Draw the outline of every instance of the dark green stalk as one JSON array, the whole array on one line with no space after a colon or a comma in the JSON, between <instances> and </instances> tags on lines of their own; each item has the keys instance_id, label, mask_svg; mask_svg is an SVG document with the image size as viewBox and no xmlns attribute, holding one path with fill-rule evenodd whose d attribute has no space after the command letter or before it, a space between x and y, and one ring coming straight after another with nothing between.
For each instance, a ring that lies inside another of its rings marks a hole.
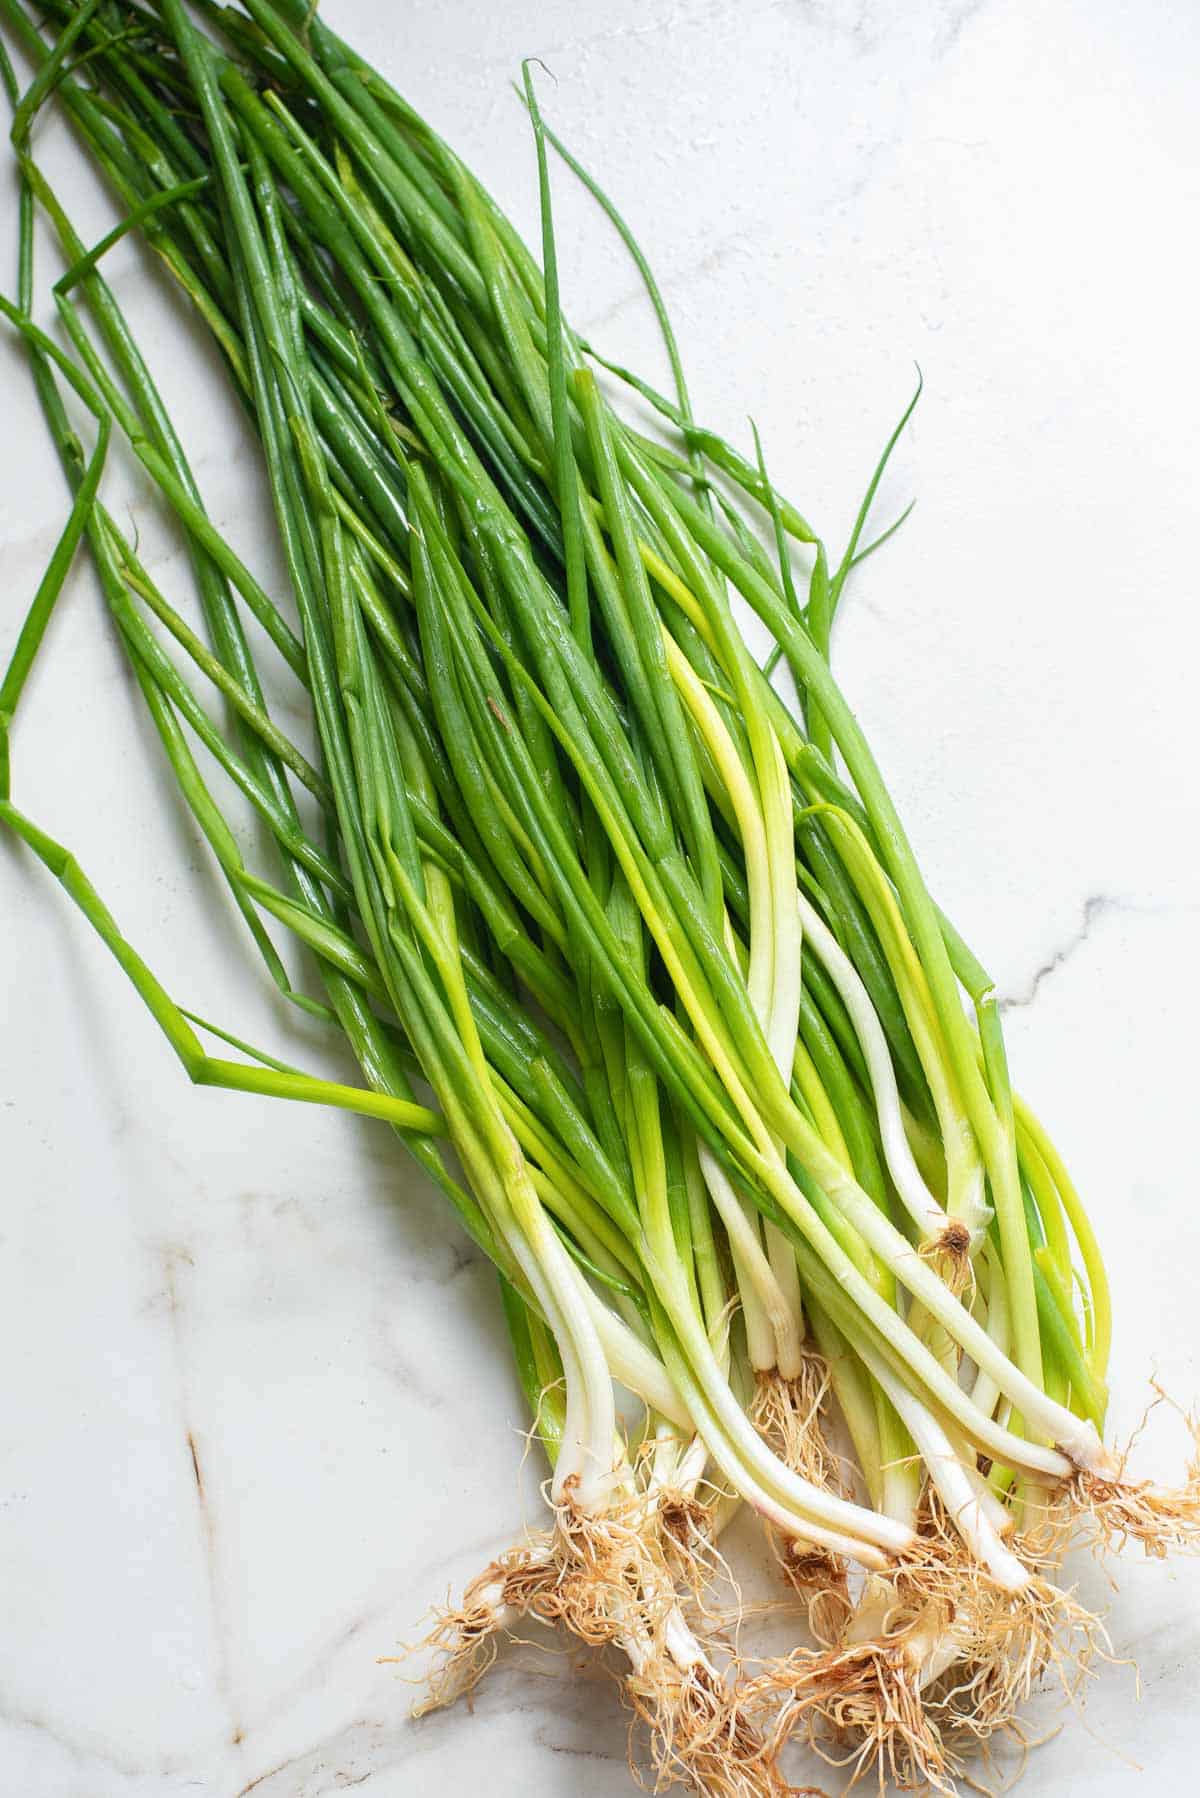
<instances>
[{"instance_id":1,"label":"dark green stalk","mask_svg":"<svg viewBox=\"0 0 1200 1798\"><path fill-rule=\"evenodd\" d=\"M106 417L100 420L96 444L73 499L69 516L19 632L10 662L0 685L0 800L10 799L10 732L20 697L82 537L88 525L105 462L111 431L111 421Z\"/></svg>"}]
</instances>

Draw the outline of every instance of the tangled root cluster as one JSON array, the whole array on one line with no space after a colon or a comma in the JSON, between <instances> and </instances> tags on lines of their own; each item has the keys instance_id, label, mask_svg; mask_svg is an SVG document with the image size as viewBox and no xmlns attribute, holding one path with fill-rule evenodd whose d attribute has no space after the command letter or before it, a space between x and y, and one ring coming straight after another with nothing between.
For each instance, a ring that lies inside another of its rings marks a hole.
<instances>
[{"instance_id":1,"label":"tangled root cluster","mask_svg":"<svg viewBox=\"0 0 1200 1798\"><path fill-rule=\"evenodd\" d=\"M1070 1547L1088 1546L1101 1560L1135 1545L1149 1558L1162 1560L1173 1554L1200 1554L1200 1416L1184 1415L1192 1446L1182 1483L1175 1488L1129 1479L1126 1472L1132 1442L1112 1457L1110 1466L1102 1471L1079 1470L1029 1518L1020 1542L1022 1557L1042 1569L1060 1566ZM1160 1390L1150 1409L1166 1396Z\"/></svg>"},{"instance_id":2,"label":"tangled root cluster","mask_svg":"<svg viewBox=\"0 0 1200 1798\"><path fill-rule=\"evenodd\" d=\"M759 1432L788 1468L825 1490L852 1496L845 1465L829 1439L830 1375L823 1357L806 1351L799 1374L790 1380L775 1372L758 1375L750 1415ZM846 1564L842 1558L828 1550L771 1533L772 1546L784 1580L806 1603L809 1625L820 1641L832 1638L849 1608Z\"/></svg>"},{"instance_id":3,"label":"tangled root cluster","mask_svg":"<svg viewBox=\"0 0 1200 1798\"><path fill-rule=\"evenodd\" d=\"M945 1790L947 1773L956 1770L936 1720L927 1713L922 1675L928 1658L955 1621L951 1603L923 1590L913 1567L898 1567L894 1575L868 1577L856 1608L846 1599L836 1633L826 1633L823 1614L809 1606L820 1648L799 1647L782 1660L767 1664L747 1689L747 1702L756 1717L774 1717L772 1742L777 1751L797 1736L831 1764L849 1771L851 1783L872 1772L903 1787L918 1783Z\"/></svg>"},{"instance_id":4,"label":"tangled root cluster","mask_svg":"<svg viewBox=\"0 0 1200 1798\"><path fill-rule=\"evenodd\" d=\"M1200 1553L1200 1427L1190 1419L1193 1447L1183 1483L1178 1488L1162 1488L1146 1482L1125 1481L1123 1459L1114 1478L1080 1471L1065 1490L1062 1503L1069 1510L1071 1527L1078 1531L1081 1520L1101 1553L1117 1552L1134 1542L1151 1558L1162 1559L1173 1553Z\"/></svg>"},{"instance_id":5,"label":"tangled root cluster","mask_svg":"<svg viewBox=\"0 0 1200 1798\"><path fill-rule=\"evenodd\" d=\"M519 1613L504 1601L509 1571L499 1562L494 1562L467 1587L460 1606L442 1609L422 1646L433 1654L433 1663L424 1694L413 1706L413 1715L419 1718L450 1705L470 1694L495 1661L499 1646L498 1637Z\"/></svg>"},{"instance_id":6,"label":"tangled root cluster","mask_svg":"<svg viewBox=\"0 0 1200 1798\"><path fill-rule=\"evenodd\" d=\"M851 1783L876 1770L881 1787L888 1778L903 1788L917 1782L946 1790L947 1755L936 1726L925 1714L919 1687L902 1640L852 1643L841 1649L819 1652L799 1650L760 1677L754 1694L776 1714L772 1745L777 1752L798 1735L831 1764L849 1771Z\"/></svg>"},{"instance_id":7,"label":"tangled root cluster","mask_svg":"<svg viewBox=\"0 0 1200 1798\"><path fill-rule=\"evenodd\" d=\"M678 1782L708 1798L782 1798L794 1792L778 1769L785 1747L798 1739L855 1782L867 1776L902 1789L953 1793L973 1761L1005 1737L1025 1748L1019 1710L1049 1675L1074 1698L1095 1659L1113 1659L1100 1619L1051 1577L1081 1535L1101 1554L1134 1542L1152 1557L1200 1548L1200 1431L1191 1420L1195 1449L1183 1486L1170 1491L1126 1479L1123 1456L1102 1473L1081 1472L1039 1507L1030 1491L1022 1532L1010 1541L1029 1578L1016 1592L1000 1585L970 1555L938 1498L927 1495L920 1512L917 1545L885 1574L871 1574L853 1599L847 1568L836 1556L779 1539L774 1546L788 1584L804 1602L816 1647L800 1647L752 1672L721 1641L721 1615L708 1608L704 1592L723 1563L715 1547L710 1509L692 1492L642 1491L600 1518L580 1510L569 1493L555 1511L554 1526L493 1562L467 1589L460 1607L441 1616L430 1638L437 1660L421 1713L469 1692L496 1658L498 1643L527 1617L564 1628L575 1640L620 1653L624 1700L649 1734L656 1790ZM826 1431L827 1369L812 1355L796 1380L761 1377L752 1410L758 1429L790 1466L827 1489L846 1491L844 1472Z\"/></svg>"},{"instance_id":8,"label":"tangled root cluster","mask_svg":"<svg viewBox=\"0 0 1200 1798\"><path fill-rule=\"evenodd\" d=\"M664 1555L698 1581L697 1569L713 1557L713 1550L710 1509L695 1494L667 1489L657 1500L657 1522Z\"/></svg>"},{"instance_id":9,"label":"tangled root cluster","mask_svg":"<svg viewBox=\"0 0 1200 1798\"><path fill-rule=\"evenodd\" d=\"M675 1683L644 1679L636 1672L625 1679L625 1695L635 1714L648 1727L659 1785L675 1780L710 1798L786 1798L797 1790L788 1784L777 1767L777 1750L765 1743L717 1673L703 1661L694 1665Z\"/></svg>"},{"instance_id":10,"label":"tangled root cluster","mask_svg":"<svg viewBox=\"0 0 1200 1798\"><path fill-rule=\"evenodd\" d=\"M974 1632L967 1651L929 1683L924 1692L925 1709L943 1744L956 1751L984 1748L997 1733L1020 1739L1019 1711L1050 1672L1056 1675L1065 1694L1073 1698L1087 1677L1094 1657L1111 1658L1102 1621L1068 1592L1036 1576L1021 1592L1001 1594L1003 1600Z\"/></svg>"},{"instance_id":11,"label":"tangled root cluster","mask_svg":"<svg viewBox=\"0 0 1200 1798\"><path fill-rule=\"evenodd\" d=\"M649 1733L657 1789L680 1782L709 1798L784 1798L791 1790L776 1767L776 1751L759 1737L734 1687L716 1665L714 1645L702 1642L682 1614L679 1567L694 1575L704 1565L695 1540L703 1534L703 1506L670 1499L660 1505L636 1497L598 1517L581 1510L569 1491L555 1509L554 1526L497 1559L468 1586L460 1606L441 1614L426 1644L435 1650L434 1669L416 1713L421 1716L470 1692L494 1661L500 1640L527 1618L565 1629L574 1639L596 1649L620 1652L622 1695Z\"/></svg>"},{"instance_id":12,"label":"tangled root cluster","mask_svg":"<svg viewBox=\"0 0 1200 1798\"><path fill-rule=\"evenodd\" d=\"M755 1717L774 1716L773 1746L777 1752L797 1735L828 1761L850 1772L851 1783L869 1774L899 1787L951 1792L968 1759L1000 1732L1019 1737L1017 1712L1049 1670L1056 1670L1067 1692L1074 1692L1095 1653L1107 1651L1099 1619L1031 1568L1029 1582L1017 1593L1002 1588L969 1556L938 1502L925 1502L918 1547L888 1574L868 1577L855 1608L846 1607L836 1640L818 1634L819 1649L799 1649L767 1667L746 1689L746 1703Z\"/></svg>"},{"instance_id":13,"label":"tangled root cluster","mask_svg":"<svg viewBox=\"0 0 1200 1798\"><path fill-rule=\"evenodd\" d=\"M844 1493L847 1485L844 1466L829 1439L830 1374L823 1357L806 1351L798 1374L789 1380L775 1371L758 1374L749 1416L759 1432L790 1469L823 1488Z\"/></svg>"}]
</instances>

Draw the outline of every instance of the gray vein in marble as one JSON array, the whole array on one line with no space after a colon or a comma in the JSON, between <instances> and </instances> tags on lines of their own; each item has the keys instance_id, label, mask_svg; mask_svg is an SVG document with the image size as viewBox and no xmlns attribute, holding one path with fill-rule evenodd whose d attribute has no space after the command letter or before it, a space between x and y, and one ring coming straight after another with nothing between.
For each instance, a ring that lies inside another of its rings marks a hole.
<instances>
[{"instance_id":1,"label":"gray vein in marble","mask_svg":"<svg viewBox=\"0 0 1200 1798\"><path fill-rule=\"evenodd\" d=\"M750 250L767 232L740 229L706 246L700 257L682 263L659 277L664 293L677 296L686 292L691 284L717 274L740 252ZM646 290L640 280L614 299L599 312L585 317L582 322L583 334L592 339L632 306L646 303Z\"/></svg>"},{"instance_id":2,"label":"gray vein in marble","mask_svg":"<svg viewBox=\"0 0 1200 1798\"><path fill-rule=\"evenodd\" d=\"M1168 917L1182 913L1200 912L1200 901L1179 901L1175 903L1153 904L1122 897L1118 894L1087 894L1076 930L1036 967L1020 992L1007 992L1000 997L1000 1011L1023 1010L1032 1005L1045 983L1080 952L1103 917Z\"/></svg>"},{"instance_id":3,"label":"gray vein in marble","mask_svg":"<svg viewBox=\"0 0 1200 1798\"><path fill-rule=\"evenodd\" d=\"M407 1588L398 1575L398 1591L390 1591L375 1604L343 1624L315 1649L303 1670L266 1706L244 1721L244 1735L249 1739L269 1722L288 1713L295 1705L309 1695L318 1681L328 1676L331 1665L344 1649L375 1630L382 1632L385 1621L396 1608L398 1592ZM499 1546L493 1533L475 1542L456 1547L453 1554L427 1568L429 1590L433 1591L435 1574L449 1566L465 1563L473 1575L477 1562L482 1564L492 1558ZM374 1651L381 1653L384 1644L380 1643ZM394 1644L394 1637L389 1637L388 1647ZM256 1784L268 1776L259 1775Z\"/></svg>"},{"instance_id":4,"label":"gray vein in marble","mask_svg":"<svg viewBox=\"0 0 1200 1798\"><path fill-rule=\"evenodd\" d=\"M109 1744L102 1745L74 1734L61 1722L12 1705L0 1693L0 1726L45 1737L74 1760L100 1765L125 1778L133 1779L146 1774L148 1766L121 1755Z\"/></svg>"},{"instance_id":5,"label":"gray vein in marble","mask_svg":"<svg viewBox=\"0 0 1200 1798\"><path fill-rule=\"evenodd\" d=\"M670 34L684 25L693 30L697 25L716 20L727 14L728 8L723 0L716 0L702 9L695 6L675 6L656 16L616 24L581 37L572 37L543 51L548 60L570 54L586 53L603 44L627 40L635 40Z\"/></svg>"},{"instance_id":6,"label":"gray vein in marble","mask_svg":"<svg viewBox=\"0 0 1200 1798\"><path fill-rule=\"evenodd\" d=\"M1034 971L1020 992L1001 995L999 1006L1001 1013L1028 1008L1035 1000L1044 983L1062 969L1092 937L1094 928L1101 919L1112 914L1135 917L1153 917L1200 910L1200 902L1177 904L1154 904L1129 900L1120 896L1101 892L1089 895L1084 900L1079 925L1069 938L1053 950Z\"/></svg>"},{"instance_id":7,"label":"gray vein in marble","mask_svg":"<svg viewBox=\"0 0 1200 1798\"><path fill-rule=\"evenodd\" d=\"M895 27L898 14L888 6L879 7L870 0L860 0L856 7L849 7L840 0L784 0L776 0L777 7L786 12L794 6L817 35L849 44L857 56L867 58L882 47ZM931 9L932 34L931 51L934 58L941 59L954 50L969 24L988 5L988 0L960 0L955 4Z\"/></svg>"},{"instance_id":8,"label":"gray vein in marble","mask_svg":"<svg viewBox=\"0 0 1200 1798\"><path fill-rule=\"evenodd\" d=\"M451 1245L451 1265L445 1276L435 1283L442 1285L451 1285L467 1271L485 1264L485 1258L469 1239L465 1239L460 1243Z\"/></svg>"},{"instance_id":9,"label":"gray vein in marble","mask_svg":"<svg viewBox=\"0 0 1200 1798\"><path fill-rule=\"evenodd\" d=\"M942 28L937 36L935 54L945 56L952 52L958 45L970 24L985 10L989 0L962 0L961 4L947 8Z\"/></svg>"},{"instance_id":10,"label":"gray vein in marble","mask_svg":"<svg viewBox=\"0 0 1200 1798\"><path fill-rule=\"evenodd\" d=\"M1108 911L1121 908L1121 902L1110 895L1101 893L1088 896L1084 901L1080 923L1070 938L1058 947L1037 967L1020 993L1002 995L999 1006L1001 1013L1026 1008L1033 1003L1044 982L1062 968L1088 940L1095 922Z\"/></svg>"}]
</instances>

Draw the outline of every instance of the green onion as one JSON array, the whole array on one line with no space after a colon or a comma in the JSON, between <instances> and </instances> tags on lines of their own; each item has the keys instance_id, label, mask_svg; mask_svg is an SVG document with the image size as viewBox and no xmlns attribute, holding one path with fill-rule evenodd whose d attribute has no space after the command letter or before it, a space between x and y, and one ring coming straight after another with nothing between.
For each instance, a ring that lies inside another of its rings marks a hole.
<instances>
[{"instance_id":1,"label":"green onion","mask_svg":"<svg viewBox=\"0 0 1200 1798\"><path fill-rule=\"evenodd\" d=\"M888 438L839 561L774 482L755 428L753 460L697 421L676 335L646 255L616 207L543 120L529 64L523 71L541 205L541 268L483 185L391 86L299 0L185 7L180 0L51 0L41 27L20 0L0 0L0 14L34 75L23 95L5 57L19 184L18 298L0 312L22 342L73 501L0 688L0 818L73 899L130 978L194 1082L348 1109L390 1123L497 1269L516 1376L552 1469L549 1525L536 1545L495 1562L439 1631L432 1703L468 1687L494 1634L530 1613L620 1652L662 1762L705 1793L778 1793L777 1746L800 1723L849 1735L858 1758L943 1785L958 1692L987 1694L987 1728L1009 1721L1059 1630L1091 1626L1047 1578L1078 1517L1160 1552L1192 1538L1197 1496L1127 1486L1102 1442L1112 1311L1100 1248L1060 1156L1012 1084L993 983L930 895L880 770L831 669L832 627L853 571L908 515L866 540L880 480L922 388ZM354 1051L363 1086L317 1080L171 1000L69 854L11 801L10 742L21 692L81 540L176 786L208 842L259 957L282 992ZM127 234L141 234L214 337L261 447L288 590L275 596L217 528L101 262ZM837 1642L744 1678L704 1619L717 1535L739 1502L831 1587L852 1560L869 1576ZM598 201L635 261L667 348L675 399L603 357L569 328L552 212L551 147ZM126 441L173 518L191 566L193 595L164 593L102 502L112 434ZM58 103L113 191L120 218L89 250L35 158L33 120ZM33 207L49 221L63 267L51 285L62 336L34 320ZM652 405L666 440L636 432L605 395L594 369L609 370ZM841 1417L868 1503L853 1499L825 1435L830 1407ZM235 792L265 826L267 866L239 847ZM764 670L746 647L744 606L776 640ZM803 724L769 685L780 656L794 675ZM64 385L89 412L90 453L68 423ZM619 1428L618 1388L645 1407L629 1438ZM307 971L293 985L276 934L298 945ZM1051 1545L1033 1526L1047 1504L1063 1522ZM267 698L280 678L291 692L286 726ZM813 556L802 603L792 556ZM244 1058L210 1057L201 1030Z\"/></svg>"}]
</instances>

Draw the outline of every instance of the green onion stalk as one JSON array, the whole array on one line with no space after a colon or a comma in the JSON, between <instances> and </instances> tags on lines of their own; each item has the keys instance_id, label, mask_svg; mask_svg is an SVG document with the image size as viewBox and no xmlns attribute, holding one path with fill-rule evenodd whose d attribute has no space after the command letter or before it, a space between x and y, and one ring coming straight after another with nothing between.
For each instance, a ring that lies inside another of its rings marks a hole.
<instances>
[{"instance_id":1,"label":"green onion stalk","mask_svg":"<svg viewBox=\"0 0 1200 1798\"><path fill-rule=\"evenodd\" d=\"M1047 1133L1011 1086L994 984L929 893L870 748L830 669L831 628L851 573L904 519L864 543L875 494L911 405L885 447L840 560L771 481L757 431L753 459L696 421L671 323L645 256L617 210L543 121L529 68L521 91L533 128L543 225L539 264L480 182L390 85L297 0L226 6L53 0L40 27L19 0L0 9L32 77L22 93L5 56L20 186L17 296L0 309L23 343L73 500L0 690L0 813L106 941L195 1082L347 1108L388 1121L497 1268L516 1369L551 1466L552 1527L491 1565L439 1626L431 1703L454 1697L484 1670L498 1634L529 1613L623 1651L625 1695L650 1725L662 1769L714 1794L782 1791L777 1746L795 1729L850 1736L861 1759L944 1784L969 1746L1005 1725L1067 1630L1087 1649L1092 1624L1047 1577L1080 1515L1158 1551L1193 1539L1197 1496L1130 1486L1102 1438L1112 1320L1103 1260L1084 1208ZM185 804L209 844L258 955L284 996L343 1035L362 1070L362 1087L315 1078L187 1011L166 994L71 856L11 802L9 737L17 704L71 559L86 538L109 613ZM211 331L262 447L289 590L273 597L211 522L179 439L101 265L124 234L140 234ZM676 390L671 399L579 340L563 316L552 210L551 152L586 183L630 248L661 326ZM746 1678L702 1622L717 1533L737 1502L751 1506L774 1536L825 1637ZM191 563L195 620L155 582L100 497L112 435L127 443L175 517ZM37 113L62 105L123 209L118 225L88 247L35 159ZM57 334L33 318L33 208L51 223L64 266L52 289ZM266 826L276 865L249 868L225 808L232 787ZM662 437L633 430L601 387L598 368L650 402ZM314 726L304 746L271 713L277 679L296 686ZM760 669L738 622L744 606L765 622L777 647ZM305 950L310 979L294 984L274 940L280 929ZM93 421L90 455L67 417L66 392ZM620 1424L618 1388L645 1407L636 1432ZM799 701L791 711L770 681L782 658ZM274 666L260 672L246 617Z\"/></svg>"}]
</instances>

